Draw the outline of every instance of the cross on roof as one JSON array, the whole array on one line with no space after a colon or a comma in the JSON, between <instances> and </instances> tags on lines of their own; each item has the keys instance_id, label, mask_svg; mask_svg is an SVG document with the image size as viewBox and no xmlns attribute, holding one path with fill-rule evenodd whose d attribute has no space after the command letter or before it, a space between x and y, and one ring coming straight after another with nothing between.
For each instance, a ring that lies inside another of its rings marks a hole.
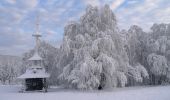
<instances>
[{"instance_id":1,"label":"cross on roof","mask_svg":"<svg viewBox=\"0 0 170 100\"><path fill-rule=\"evenodd\" d=\"M37 16L36 23L36 30L35 34L34 34L31 36L35 37L36 42L34 55L28 60L42 60L42 58L38 55L38 51L39 43L40 39L38 39L42 36L41 35L39 32L39 16Z\"/></svg>"}]
</instances>

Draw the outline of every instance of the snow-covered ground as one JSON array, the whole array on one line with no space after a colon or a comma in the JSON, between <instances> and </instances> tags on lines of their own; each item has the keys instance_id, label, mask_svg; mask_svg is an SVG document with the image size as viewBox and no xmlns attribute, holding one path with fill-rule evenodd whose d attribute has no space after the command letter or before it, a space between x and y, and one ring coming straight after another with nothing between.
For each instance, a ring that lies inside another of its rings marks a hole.
<instances>
[{"instance_id":1,"label":"snow-covered ground","mask_svg":"<svg viewBox=\"0 0 170 100\"><path fill-rule=\"evenodd\" d=\"M70 90L58 88L51 88L48 93L38 92L20 93L18 93L20 86L0 86L0 100L170 100L170 86L165 86L147 87L140 87L122 88L117 88L111 91L82 91Z\"/></svg>"}]
</instances>

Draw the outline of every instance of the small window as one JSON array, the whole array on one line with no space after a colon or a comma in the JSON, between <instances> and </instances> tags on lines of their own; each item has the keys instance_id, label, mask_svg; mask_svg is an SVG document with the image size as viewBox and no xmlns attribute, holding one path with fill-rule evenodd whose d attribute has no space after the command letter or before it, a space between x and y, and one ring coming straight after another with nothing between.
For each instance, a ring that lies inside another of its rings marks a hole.
<instances>
[{"instance_id":1,"label":"small window","mask_svg":"<svg viewBox=\"0 0 170 100\"><path fill-rule=\"evenodd\" d=\"M42 70L42 68L37 68L37 70Z\"/></svg>"}]
</instances>

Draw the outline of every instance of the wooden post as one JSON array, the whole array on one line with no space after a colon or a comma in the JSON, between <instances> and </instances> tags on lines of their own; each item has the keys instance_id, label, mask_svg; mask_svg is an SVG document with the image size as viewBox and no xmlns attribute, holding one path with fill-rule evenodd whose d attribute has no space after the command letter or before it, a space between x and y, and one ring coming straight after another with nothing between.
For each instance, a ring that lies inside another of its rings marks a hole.
<instances>
[{"instance_id":1,"label":"wooden post","mask_svg":"<svg viewBox=\"0 0 170 100\"><path fill-rule=\"evenodd\" d=\"M45 80L45 92L47 92L47 85L46 78L44 78Z\"/></svg>"},{"instance_id":2,"label":"wooden post","mask_svg":"<svg viewBox=\"0 0 170 100\"><path fill-rule=\"evenodd\" d=\"M47 92L47 87L46 78L43 78L43 84L44 92Z\"/></svg>"}]
</instances>

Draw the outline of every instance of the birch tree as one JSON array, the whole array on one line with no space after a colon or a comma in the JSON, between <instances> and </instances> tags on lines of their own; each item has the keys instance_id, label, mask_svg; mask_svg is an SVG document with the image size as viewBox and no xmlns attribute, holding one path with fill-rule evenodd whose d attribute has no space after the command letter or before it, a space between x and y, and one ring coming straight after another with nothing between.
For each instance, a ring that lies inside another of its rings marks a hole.
<instances>
[{"instance_id":1,"label":"birch tree","mask_svg":"<svg viewBox=\"0 0 170 100\"><path fill-rule=\"evenodd\" d=\"M63 70L59 77L60 80L63 81L64 86L69 88L84 89L92 89L103 88L122 87L126 86L128 81L128 77L132 76L135 81L142 81L143 77L147 77L148 76L147 72L143 66L134 67L129 64L129 59L125 50L124 45L122 41L121 35L117 26L116 18L114 14L107 4L99 10L97 7L93 7L89 5L86 9L85 14L81 17L79 22L72 22L68 24L65 28L63 43L60 49L60 60L58 66ZM137 73L135 74L131 72Z\"/></svg>"}]
</instances>

